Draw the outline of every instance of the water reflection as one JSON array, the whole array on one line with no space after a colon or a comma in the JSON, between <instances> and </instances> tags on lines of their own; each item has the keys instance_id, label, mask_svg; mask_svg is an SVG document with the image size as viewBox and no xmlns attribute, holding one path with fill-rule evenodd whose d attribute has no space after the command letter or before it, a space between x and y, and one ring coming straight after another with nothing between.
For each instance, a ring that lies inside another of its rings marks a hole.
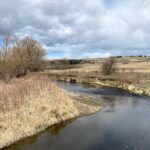
<instances>
[{"instance_id":1,"label":"water reflection","mask_svg":"<svg viewBox=\"0 0 150 150\"><path fill-rule=\"evenodd\" d=\"M50 134L51 135L58 135L61 131L62 130L74 121L76 120L74 119L70 120L69 120L65 122L63 122L59 124L55 125L51 127L46 130L48 134L49 132Z\"/></svg>"},{"instance_id":2,"label":"water reflection","mask_svg":"<svg viewBox=\"0 0 150 150\"><path fill-rule=\"evenodd\" d=\"M85 84L86 85L73 83L60 82L56 82L56 84L57 84L61 87L67 89L68 91L84 94L96 95L111 96L119 96L124 97L129 96L127 97L137 96L137 95L129 93L129 92L121 90L122 89L107 87L102 86L99 88L92 87Z\"/></svg>"},{"instance_id":3,"label":"water reflection","mask_svg":"<svg viewBox=\"0 0 150 150\"><path fill-rule=\"evenodd\" d=\"M112 90L112 92L110 88L96 89L98 88L89 88L73 84L70 84L70 89L68 84L63 83L63 87L71 91L75 91L81 94L88 94L96 100L102 101L105 106L104 110L94 115L83 117L78 119L74 121L64 123L50 128L43 133L39 135L32 139L28 139L6 150L68 150L133 150L149 150L150 146L149 142L150 136L150 98L135 96L124 91ZM112 93L108 95L100 93L98 95L97 91L106 91L103 93ZM123 96L121 95L123 92Z\"/></svg>"},{"instance_id":4,"label":"water reflection","mask_svg":"<svg viewBox=\"0 0 150 150\"><path fill-rule=\"evenodd\" d=\"M36 143L39 139L39 137L41 137L43 133L40 133L36 135L25 139L23 140L22 140L16 144L13 145L9 147L4 149L5 150L16 150L23 149L25 150L30 148L28 147L32 148L28 145L32 145L36 144ZM53 126L49 128L47 128L45 132L47 136L48 139L48 136L55 136L59 134L59 132L60 134L62 130L70 124L76 120L74 119L70 120L69 120Z\"/></svg>"}]
</instances>

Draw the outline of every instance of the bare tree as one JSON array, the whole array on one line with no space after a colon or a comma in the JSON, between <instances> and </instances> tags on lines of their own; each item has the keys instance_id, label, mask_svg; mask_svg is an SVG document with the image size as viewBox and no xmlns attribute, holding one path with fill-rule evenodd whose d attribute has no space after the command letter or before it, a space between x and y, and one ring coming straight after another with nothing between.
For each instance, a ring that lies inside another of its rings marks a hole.
<instances>
[{"instance_id":1,"label":"bare tree","mask_svg":"<svg viewBox=\"0 0 150 150\"><path fill-rule=\"evenodd\" d=\"M6 34L6 35L3 36L3 44L0 50L0 74L1 78L3 78L7 83L10 79L10 77L12 73L12 63L10 57L11 59L11 40L10 36Z\"/></svg>"},{"instance_id":2,"label":"bare tree","mask_svg":"<svg viewBox=\"0 0 150 150\"><path fill-rule=\"evenodd\" d=\"M16 77L18 77L26 75L27 71L38 71L42 69L43 65L43 57L45 54L45 52L40 43L30 37L26 37L21 40L17 41L18 42L13 42L10 40L10 36L6 35L5 35L3 39L3 45L1 49L0 50L0 77L6 81L7 83L11 78Z\"/></svg>"},{"instance_id":3,"label":"bare tree","mask_svg":"<svg viewBox=\"0 0 150 150\"><path fill-rule=\"evenodd\" d=\"M45 54L45 52L40 43L30 37L26 37L19 42L19 47L21 47L17 50L20 50L20 56L24 56L21 59L23 64L25 68L25 70L33 71L37 71L41 69L42 67L42 63L43 57Z\"/></svg>"},{"instance_id":4,"label":"bare tree","mask_svg":"<svg viewBox=\"0 0 150 150\"><path fill-rule=\"evenodd\" d=\"M45 51L40 43L30 37L26 37L21 40L17 42L14 44L12 52L13 52L13 58L15 58L17 74L17 76L24 75L28 72L26 71L38 71L42 69L43 67L43 58L45 54Z\"/></svg>"},{"instance_id":5,"label":"bare tree","mask_svg":"<svg viewBox=\"0 0 150 150\"><path fill-rule=\"evenodd\" d=\"M109 57L107 61L102 64L101 71L103 75L109 75L114 72L115 72L115 67L114 66L115 62L115 58L113 57Z\"/></svg>"}]
</instances>

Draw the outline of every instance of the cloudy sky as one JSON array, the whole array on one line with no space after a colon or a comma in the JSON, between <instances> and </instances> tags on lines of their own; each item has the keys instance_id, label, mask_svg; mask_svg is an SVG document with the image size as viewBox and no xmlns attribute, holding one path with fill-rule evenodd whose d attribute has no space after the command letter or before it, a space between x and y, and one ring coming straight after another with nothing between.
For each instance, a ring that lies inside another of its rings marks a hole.
<instances>
[{"instance_id":1,"label":"cloudy sky","mask_svg":"<svg viewBox=\"0 0 150 150\"><path fill-rule=\"evenodd\" d=\"M13 36L19 37L23 37L28 35L33 37L39 41L43 44L47 52L47 56L50 58L70 58L93 57L103 57L111 55L137 55L141 54L146 55L150 55L150 0L0 0L0 40L3 33L8 33Z\"/></svg>"}]
</instances>

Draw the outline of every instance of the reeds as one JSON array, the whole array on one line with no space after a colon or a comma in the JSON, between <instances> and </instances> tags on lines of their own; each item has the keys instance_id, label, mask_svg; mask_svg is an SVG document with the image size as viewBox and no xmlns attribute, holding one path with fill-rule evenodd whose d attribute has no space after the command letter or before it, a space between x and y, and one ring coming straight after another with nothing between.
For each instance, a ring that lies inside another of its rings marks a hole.
<instances>
[{"instance_id":1,"label":"reeds","mask_svg":"<svg viewBox=\"0 0 150 150\"><path fill-rule=\"evenodd\" d=\"M1 81L0 86L0 112L3 112L8 111L14 109L18 109L24 104L27 97L29 98L32 94L32 97L34 94L34 98L35 98L41 94L39 93L45 92L43 91L48 90L54 94L55 89L56 90L58 91L57 86L56 86L52 83L50 81L48 78L49 77L31 77L33 78L25 79L14 79L9 82L11 83L6 84L6 83ZM56 96L58 94L57 92Z\"/></svg>"}]
</instances>

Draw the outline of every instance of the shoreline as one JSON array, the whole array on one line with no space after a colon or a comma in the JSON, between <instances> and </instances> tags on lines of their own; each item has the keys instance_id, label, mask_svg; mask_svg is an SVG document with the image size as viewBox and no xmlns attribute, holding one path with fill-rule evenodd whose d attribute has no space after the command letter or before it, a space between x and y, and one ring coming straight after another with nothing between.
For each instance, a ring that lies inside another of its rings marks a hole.
<instances>
[{"instance_id":1,"label":"shoreline","mask_svg":"<svg viewBox=\"0 0 150 150\"><path fill-rule=\"evenodd\" d=\"M48 73L49 76L52 80L63 81L74 83L80 83L95 86L93 87L98 87L102 86L116 88L120 89L125 90L132 93L132 94L136 94L140 96L150 96L150 88L141 88L134 84L123 83L118 81L104 80L99 79L95 77L96 78L84 77L84 78L80 76L79 77L77 76L66 75L56 74L50 74Z\"/></svg>"},{"instance_id":2,"label":"shoreline","mask_svg":"<svg viewBox=\"0 0 150 150\"><path fill-rule=\"evenodd\" d=\"M69 111L67 110L62 113L58 114L55 116L48 116L49 115L48 114L43 112L45 117L46 114L47 116L47 117L41 119L39 116L36 116L39 121L35 124L37 125L32 124L30 127L27 125L26 126L27 129L22 129L21 127L23 123L21 121L23 120L20 120L19 125L17 125L18 121L15 121L12 128L2 135L2 131L0 128L0 149L4 149L10 147L14 145L18 142L33 136L42 132L48 128L50 127L66 121L78 118L84 116L90 115L98 112L102 110L103 108L102 104L97 102L95 102L89 99L85 98L86 103L84 102L84 98L82 98L74 94L71 94L71 100L70 98L71 104L71 108L69 108ZM18 128L16 129L20 131L19 132L15 132L15 130L14 128ZM66 107L70 107L69 105ZM64 109L63 106L62 109ZM40 114L42 113L41 111ZM19 128L20 125L20 130ZM50 111L49 113L51 113ZM34 115L33 117L35 117ZM13 128L14 130L12 130Z\"/></svg>"},{"instance_id":3,"label":"shoreline","mask_svg":"<svg viewBox=\"0 0 150 150\"><path fill-rule=\"evenodd\" d=\"M4 149L8 147L10 147L14 145L18 142L36 135L42 132L48 128L54 125L70 120L78 118L83 116L87 116L98 112L102 110L103 108L102 104L99 102L93 101L92 98L79 96L72 93L71 94L67 92L63 89L55 87L55 91L59 90L58 91L52 98L47 89L43 92L37 97L36 101L33 102L33 97L27 97L27 99L31 100L31 105L30 103L31 108L26 106L24 108L24 106L18 111L14 112L14 111L3 114L0 113L0 119L3 123L5 120L5 115L6 117L7 118L11 118L5 127L4 128L2 123L0 123L0 149ZM130 92L134 94L150 96L150 90L146 91L145 89L140 89L134 85L132 84L121 83L116 81L110 81L106 80L104 81L94 78L90 79L74 77L53 75L53 76L49 77L54 80L64 81L76 83L80 83L90 85L97 87L103 86L122 89ZM51 102L55 100L55 96L61 92L61 96L57 99L62 99L63 96L66 96L66 100L61 102L54 110L48 107L47 107ZM17 113L24 116L19 116L18 118ZM42 103L38 102L42 100ZM6 122L8 121L6 118ZM50 101L48 100L51 99Z\"/></svg>"}]
</instances>

